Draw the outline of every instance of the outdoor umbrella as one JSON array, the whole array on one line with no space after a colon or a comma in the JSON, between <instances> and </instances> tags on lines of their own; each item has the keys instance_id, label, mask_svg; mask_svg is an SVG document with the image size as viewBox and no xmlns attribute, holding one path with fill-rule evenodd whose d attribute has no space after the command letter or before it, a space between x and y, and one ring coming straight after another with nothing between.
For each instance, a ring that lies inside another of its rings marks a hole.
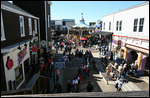
<instances>
[{"instance_id":1,"label":"outdoor umbrella","mask_svg":"<svg viewBox=\"0 0 150 98\"><path fill-rule=\"evenodd\" d=\"M79 39L81 40L87 40L87 39L83 37L81 38Z\"/></svg>"}]
</instances>

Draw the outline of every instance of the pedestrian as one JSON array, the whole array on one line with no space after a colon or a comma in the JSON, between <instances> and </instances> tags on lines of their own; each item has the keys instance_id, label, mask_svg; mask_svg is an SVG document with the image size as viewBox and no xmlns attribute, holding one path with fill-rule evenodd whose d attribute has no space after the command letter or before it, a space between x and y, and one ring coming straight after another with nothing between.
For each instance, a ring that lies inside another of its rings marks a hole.
<instances>
[{"instance_id":1,"label":"pedestrian","mask_svg":"<svg viewBox=\"0 0 150 98\"><path fill-rule=\"evenodd\" d=\"M82 77L84 75L82 74L83 72L83 68L84 68L82 63L79 67L78 71L78 75L79 73Z\"/></svg>"},{"instance_id":2,"label":"pedestrian","mask_svg":"<svg viewBox=\"0 0 150 98\"><path fill-rule=\"evenodd\" d=\"M98 47L98 46L96 43L96 51Z\"/></svg>"},{"instance_id":3,"label":"pedestrian","mask_svg":"<svg viewBox=\"0 0 150 98\"><path fill-rule=\"evenodd\" d=\"M123 83L123 78L122 77L118 77L120 78L115 81L116 85L117 91L121 91L121 90Z\"/></svg>"},{"instance_id":4,"label":"pedestrian","mask_svg":"<svg viewBox=\"0 0 150 98\"><path fill-rule=\"evenodd\" d=\"M123 66L123 76L126 77L127 71L127 64L126 62Z\"/></svg>"},{"instance_id":5,"label":"pedestrian","mask_svg":"<svg viewBox=\"0 0 150 98\"><path fill-rule=\"evenodd\" d=\"M88 68L84 65L83 71L84 75L85 80L88 74Z\"/></svg>"},{"instance_id":6,"label":"pedestrian","mask_svg":"<svg viewBox=\"0 0 150 98\"><path fill-rule=\"evenodd\" d=\"M108 76L109 76L110 72L111 72L111 68L110 64L105 68L107 69L105 69Z\"/></svg>"},{"instance_id":7,"label":"pedestrian","mask_svg":"<svg viewBox=\"0 0 150 98\"><path fill-rule=\"evenodd\" d=\"M115 69L118 69L119 64L118 64L117 60L114 65Z\"/></svg>"},{"instance_id":8,"label":"pedestrian","mask_svg":"<svg viewBox=\"0 0 150 98\"><path fill-rule=\"evenodd\" d=\"M61 50L62 52L63 45L63 41L61 44Z\"/></svg>"},{"instance_id":9,"label":"pedestrian","mask_svg":"<svg viewBox=\"0 0 150 98\"><path fill-rule=\"evenodd\" d=\"M74 77L72 81L72 86L71 90L72 92L76 92L77 88L77 84L76 77Z\"/></svg>"},{"instance_id":10,"label":"pedestrian","mask_svg":"<svg viewBox=\"0 0 150 98\"><path fill-rule=\"evenodd\" d=\"M121 63L119 67L118 68L120 78L123 73L123 65Z\"/></svg>"},{"instance_id":11,"label":"pedestrian","mask_svg":"<svg viewBox=\"0 0 150 98\"><path fill-rule=\"evenodd\" d=\"M74 53L72 51L71 58L73 60L73 64L72 64L74 67L74 62L75 58Z\"/></svg>"},{"instance_id":12,"label":"pedestrian","mask_svg":"<svg viewBox=\"0 0 150 98\"><path fill-rule=\"evenodd\" d=\"M62 88L60 84L58 83L56 83L55 87L56 93L61 93L62 92Z\"/></svg>"},{"instance_id":13,"label":"pedestrian","mask_svg":"<svg viewBox=\"0 0 150 98\"><path fill-rule=\"evenodd\" d=\"M89 80L87 87L87 92L92 92L93 90L93 86Z\"/></svg>"},{"instance_id":14,"label":"pedestrian","mask_svg":"<svg viewBox=\"0 0 150 98\"><path fill-rule=\"evenodd\" d=\"M101 55L101 46L99 46L99 55Z\"/></svg>"},{"instance_id":15,"label":"pedestrian","mask_svg":"<svg viewBox=\"0 0 150 98\"><path fill-rule=\"evenodd\" d=\"M45 75L44 70L45 72L45 67L44 62L41 62L40 69L41 75L45 76L43 75Z\"/></svg>"},{"instance_id":16,"label":"pedestrian","mask_svg":"<svg viewBox=\"0 0 150 98\"><path fill-rule=\"evenodd\" d=\"M71 92L71 88L72 86L70 80L67 80L67 92Z\"/></svg>"},{"instance_id":17,"label":"pedestrian","mask_svg":"<svg viewBox=\"0 0 150 98\"><path fill-rule=\"evenodd\" d=\"M131 69L132 75L134 72L135 77L137 74L138 65L137 67L137 61L135 62L134 60L133 63L131 65Z\"/></svg>"}]
</instances>

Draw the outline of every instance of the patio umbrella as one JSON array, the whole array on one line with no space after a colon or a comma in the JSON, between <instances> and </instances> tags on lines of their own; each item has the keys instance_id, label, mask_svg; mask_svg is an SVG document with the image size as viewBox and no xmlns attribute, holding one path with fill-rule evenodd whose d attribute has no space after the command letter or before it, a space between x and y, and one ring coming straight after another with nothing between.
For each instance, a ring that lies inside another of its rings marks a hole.
<instances>
[{"instance_id":1,"label":"patio umbrella","mask_svg":"<svg viewBox=\"0 0 150 98\"><path fill-rule=\"evenodd\" d=\"M87 40L87 39L83 37L81 38L79 39L81 40Z\"/></svg>"}]
</instances>

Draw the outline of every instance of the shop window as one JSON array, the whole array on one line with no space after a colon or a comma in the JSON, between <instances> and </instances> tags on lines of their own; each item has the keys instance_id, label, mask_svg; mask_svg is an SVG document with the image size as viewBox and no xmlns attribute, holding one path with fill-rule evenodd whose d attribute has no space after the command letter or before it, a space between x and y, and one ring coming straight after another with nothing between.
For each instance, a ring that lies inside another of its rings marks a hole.
<instances>
[{"instance_id":1,"label":"shop window","mask_svg":"<svg viewBox=\"0 0 150 98\"><path fill-rule=\"evenodd\" d=\"M20 21L20 27L21 37L24 37L25 36L25 32L24 21L24 17L22 16L19 17Z\"/></svg>"},{"instance_id":2,"label":"shop window","mask_svg":"<svg viewBox=\"0 0 150 98\"><path fill-rule=\"evenodd\" d=\"M31 18L28 18L29 28L29 35L32 35L32 23Z\"/></svg>"},{"instance_id":3,"label":"shop window","mask_svg":"<svg viewBox=\"0 0 150 98\"><path fill-rule=\"evenodd\" d=\"M20 65L16 68L15 69L15 73L16 83L16 87L20 84L23 79L23 73L22 68L22 64Z\"/></svg>"},{"instance_id":4,"label":"shop window","mask_svg":"<svg viewBox=\"0 0 150 98\"><path fill-rule=\"evenodd\" d=\"M1 13L1 41L2 41L6 40L5 36L4 29L3 21L2 12Z\"/></svg>"},{"instance_id":5,"label":"shop window","mask_svg":"<svg viewBox=\"0 0 150 98\"><path fill-rule=\"evenodd\" d=\"M34 20L35 28L35 34L37 34L37 20Z\"/></svg>"},{"instance_id":6,"label":"shop window","mask_svg":"<svg viewBox=\"0 0 150 98\"><path fill-rule=\"evenodd\" d=\"M139 27L139 32L143 32L144 19L145 18L140 18Z\"/></svg>"}]
</instances>

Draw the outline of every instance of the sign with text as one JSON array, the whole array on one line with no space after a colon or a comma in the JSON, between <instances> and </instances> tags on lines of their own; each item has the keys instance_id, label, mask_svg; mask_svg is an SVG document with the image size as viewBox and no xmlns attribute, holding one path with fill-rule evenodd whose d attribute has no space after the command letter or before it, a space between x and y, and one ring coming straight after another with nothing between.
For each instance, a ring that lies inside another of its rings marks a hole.
<instances>
[{"instance_id":1,"label":"sign with text","mask_svg":"<svg viewBox=\"0 0 150 98\"><path fill-rule=\"evenodd\" d=\"M55 68L58 69L64 69L65 67L65 62L56 62L55 64Z\"/></svg>"}]
</instances>

